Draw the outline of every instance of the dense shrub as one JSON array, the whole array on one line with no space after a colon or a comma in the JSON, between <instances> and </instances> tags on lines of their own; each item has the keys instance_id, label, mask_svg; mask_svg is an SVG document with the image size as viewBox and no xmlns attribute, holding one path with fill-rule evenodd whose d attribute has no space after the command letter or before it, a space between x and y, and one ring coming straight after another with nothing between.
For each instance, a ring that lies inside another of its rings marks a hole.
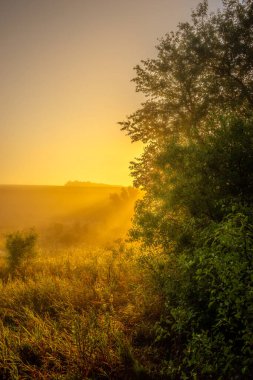
<instances>
[{"instance_id":1,"label":"dense shrub","mask_svg":"<svg viewBox=\"0 0 253 380\"><path fill-rule=\"evenodd\" d=\"M7 251L7 258L9 266L12 269L16 268L33 258L36 254L35 246L37 239L37 235L33 230L28 232L16 232L8 234L6 238L6 242L5 246Z\"/></svg>"},{"instance_id":2,"label":"dense shrub","mask_svg":"<svg viewBox=\"0 0 253 380\"><path fill-rule=\"evenodd\" d=\"M171 378L198 379L252 379L253 369L253 334L252 330L253 314L253 278L252 274L253 260L253 227L251 211L242 207L240 210L236 209L219 223L213 223L199 235L199 246L192 250L188 250L173 258L173 271L166 271L164 290L166 297L166 311L157 326L157 342L167 345L167 355L164 370Z\"/></svg>"}]
</instances>

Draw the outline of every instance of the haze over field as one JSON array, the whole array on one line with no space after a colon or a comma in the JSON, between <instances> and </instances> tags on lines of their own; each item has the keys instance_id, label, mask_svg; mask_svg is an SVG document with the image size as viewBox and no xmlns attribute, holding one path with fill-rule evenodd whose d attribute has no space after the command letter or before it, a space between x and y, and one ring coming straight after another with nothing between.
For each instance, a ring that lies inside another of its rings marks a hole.
<instances>
[{"instance_id":1,"label":"haze over field","mask_svg":"<svg viewBox=\"0 0 253 380\"><path fill-rule=\"evenodd\" d=\"M91 245L101 245L112 242L120 238L125 238L131 222L135 202L138 196L138 191L132 188L122 188L118 186L99 185L90 183L77 183L69 183L65 186L0 186L0 232L2 239L7 232L34 228L40 235L40 239L42 243L55 246L60 244L66 246L82 244Z\"/></svg>"}]
</instances>

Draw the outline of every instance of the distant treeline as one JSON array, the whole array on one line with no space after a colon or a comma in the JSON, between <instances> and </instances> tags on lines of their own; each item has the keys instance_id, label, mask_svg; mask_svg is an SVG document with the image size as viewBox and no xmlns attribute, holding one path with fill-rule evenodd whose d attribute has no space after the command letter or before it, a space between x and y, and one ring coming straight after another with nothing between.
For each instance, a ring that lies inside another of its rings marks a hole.
<instances>
[{"instance_id":1,"label":"distant treeline","mask_svg":"<svg viewBox=\"0 0 253 380\"><path fill-rule=\"evenodd\" d=\"M112 185L97 183L95 183L87 181L80 181L74 180L76 181L68 181L65 185L65 186L80 187L116 187L120 188L123 186L117 185Z\"/></svg>"}]
</instances>

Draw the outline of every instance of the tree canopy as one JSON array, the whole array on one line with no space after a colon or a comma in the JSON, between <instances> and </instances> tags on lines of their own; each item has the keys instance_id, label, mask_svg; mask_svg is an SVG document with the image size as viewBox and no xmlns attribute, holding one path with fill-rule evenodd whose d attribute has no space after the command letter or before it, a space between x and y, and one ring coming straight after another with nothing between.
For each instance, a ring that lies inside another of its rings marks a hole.
<instances>
[{"instance_id":1,"label":"tree canopy","mask_svg":"<svg viewBox=\"0 0 253 380\"><path fill-rule=\"evenodd\" d=\"M245 115L253 105L253 83L252 79L253 67L253 4L251 0L223 0L223 9L215 14L208 14L208 1L204 0L192 14L191 22L180 23L176 32L169 33L162 39L157 47L157 58L145 60L135 67L137 76L133 80L136 85L136 90L143 93L147 99L143 104L141 108L127 118L122 124L122 128L130 136L133 141L141 141L145 143L157 143L171 136L180 136L184 138L199 138L214 126L212 121L221 114L233 112Z\"/></svg>"},{"instance_id":2,"label":"tree canopy","mask_svg":"<svg viewBox=\"0 0 253 380\"><path fill-rule=\"evenodd\" d=\"M144 60L135 68L137 75L133 80L136 84L136 90L142 92L147 99L138 110L121 123L122 130L126 132L133 141L142 141L145 145L144 154L130 165L135 185L143 189L146 194L137 207L136 218L137 225L143 230L143 222L148 226L149 235L162 220L163 230L165 219L173 223L172 208L168 207L168 200L177 199L176 207L185 206L181 211L195 215L207 214L216 218L220 212L213 210L213 201L218 202L224 197L239 195L245 200L244 191L248 197L251 190L250 170L252 162L252 134L251 130L253 98L253 1L223 0L223 10L208 14L208 1L203 1L192 14L191 21L179 24L176 32L169 33L162 39L157 47L157 58Z\"/></svg>"},{"instance_id":3,"label":"tree canopy","mask_svg":"<svg viewBox=\"0 0 253 380\"><path fill-rule=\"evenodd\" d=\"M145 145L144 154L130 164L135 186L144 189L144 197L137 202L130 238L142 242L142 248L169 255L169 265L162 270L163 281L160 281L164 295L164 312L157 326L157 340L167 348L163 372L171 379L252 379L253 367L252 327L253 315L253 279L252 275L253 259L253 96L253 0L223 0L223 8L215 13L208 14L208 2L203 0L193 13L191 21L179 24L177 31L166 34L157 47L157 58L144 60L136 67L135 88L146 96L146 100L138 110L121 123L122 129L135 141L142 141Z\"/></svg>"}]
</instances>

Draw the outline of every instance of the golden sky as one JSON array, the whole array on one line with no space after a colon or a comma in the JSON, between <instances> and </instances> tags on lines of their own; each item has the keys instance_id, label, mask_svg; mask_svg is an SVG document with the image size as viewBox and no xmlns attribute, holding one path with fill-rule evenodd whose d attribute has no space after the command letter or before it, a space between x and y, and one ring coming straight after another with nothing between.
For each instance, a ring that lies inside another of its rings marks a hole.
<instances>
[{"instance_id":1,"label":"golden sky","mask_svg":"<svg viewBox=\"0 0 253 380\"><path fill-rule=\"evenodd\" d=\"M130 139L121 132L117 122L124 120L126 115L136 110L142 100L141 95L135 93L134 84L129 81L134 75L133 67L142 60L156 55L155 46L165 33L175 29L178 22L188 20L192 8L199 4L197 0L0 0L0 133L0 184L63 184L69 180L79 180L113 184L130 185L132 181L129 175L128 163L141 153L142 148L140 144L131 144ZM210 9L214 10L221 4L221 0L209 0Z\"/></svg>"}]
</instances>

